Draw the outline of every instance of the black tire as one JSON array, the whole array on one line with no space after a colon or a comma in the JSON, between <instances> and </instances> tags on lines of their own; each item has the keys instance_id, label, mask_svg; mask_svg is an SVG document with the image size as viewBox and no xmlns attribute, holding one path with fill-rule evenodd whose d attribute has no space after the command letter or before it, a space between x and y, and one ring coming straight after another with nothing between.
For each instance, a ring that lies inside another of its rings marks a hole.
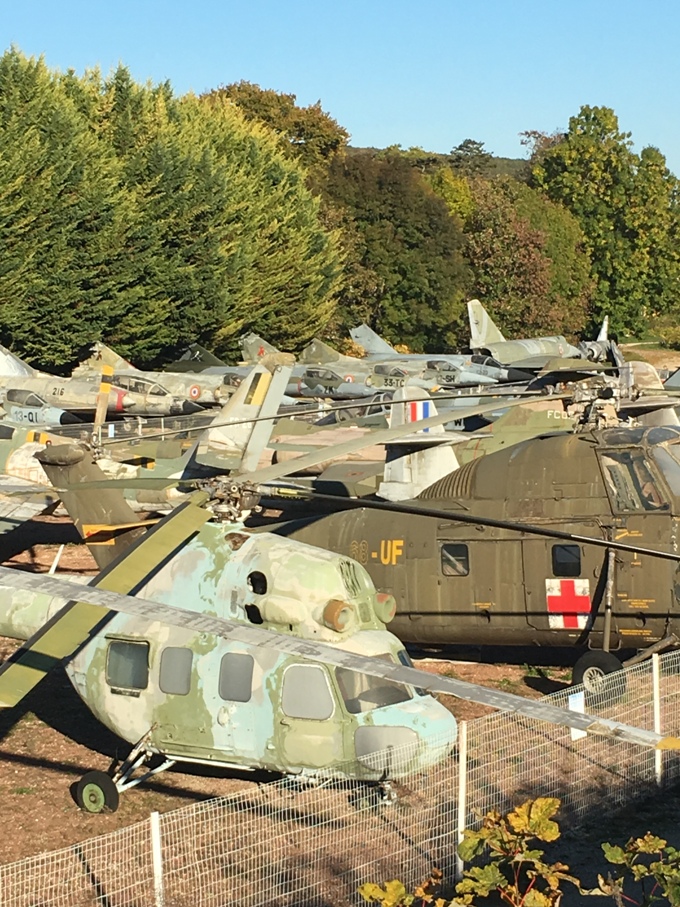
<instances>
[{"instance_id":1,"label":"black tire","mask_svg":"<svg viewBox=\"0 0 680 907\"><path fill-rule=\"evenodd\" d=\"M82 809L91 813L99 813L103 811L115 812L119 804L119 793L112 779L107 773L100 771L92 771L85 774L77 784L75 795L77 805Z\"/></svg>"},{"instance_id":2,"label":"black tire","mask_svg":"<svg viewBox=\"0 0 680 907\"><path fill-rule=\"evenodd\" d=\"M625 674L621 672L622 665L619 659L611 653L599 650L591 650L578 659L573 669L572 682L574 686L583 684L586 697L591 702L618 702L626 692L626 679Z\"/></svg>"}]
</instances>

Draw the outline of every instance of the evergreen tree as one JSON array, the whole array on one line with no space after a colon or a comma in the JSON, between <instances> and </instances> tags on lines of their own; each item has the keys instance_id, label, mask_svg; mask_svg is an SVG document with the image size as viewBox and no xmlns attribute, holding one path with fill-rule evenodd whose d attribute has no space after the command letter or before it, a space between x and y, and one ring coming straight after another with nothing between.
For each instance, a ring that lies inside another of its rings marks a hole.
<instances>
[{"instance_id":1,"label":"evergreen tree","mask_svg":"<svg viewBox=\"0 0 680 907\"><path fill-rule=\"evenodd\" d=\"M109 322L115 321L122 304L115 273L125 253L126 227L130 213L129 198L121 188L117 161L101 146L62 87L41 60L29 60L13 49L0 58L0 235L4 252L0 266L0 339L32 361L58 367L71 361L74 349L101 336Z\"/></svg>"}]
</instances>

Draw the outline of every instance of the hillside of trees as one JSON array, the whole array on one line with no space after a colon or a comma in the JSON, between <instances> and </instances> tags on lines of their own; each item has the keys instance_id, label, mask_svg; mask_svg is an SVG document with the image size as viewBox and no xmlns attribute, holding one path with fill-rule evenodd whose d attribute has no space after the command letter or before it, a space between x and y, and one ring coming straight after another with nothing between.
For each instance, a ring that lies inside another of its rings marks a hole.
<instances>
[{"instance_id":1,"label":"hillside of trees","mask_svg":"<svg viewBox=\"0 0 680 907\"><path fill-rule=\"evenodd\" d=\"M124 66L108 76L57 72L13 49L0 58L0 342L36 365L67 371L82 346L99 338L141 366L162 364L195 340L234 360L239 335L253 329L284 349L298 350L315 335L342 344L349 328L364 320L390 340L418 350L442 351L464 345L467 335L465 300L480 297L508 335L588 334L605 313L616 331L631 333L673 321L680 270L678 182L658 148L644 148L638 156L610 108L582 107L561 134L524 133L528 160L495 159L480 142L469 139L441 155L418 148L352 149L348 132L317 104L301 108L293 96L243 82L216 88L200 97L175 95L170 84L137 84Z\"/></svg>"}]
</instances>

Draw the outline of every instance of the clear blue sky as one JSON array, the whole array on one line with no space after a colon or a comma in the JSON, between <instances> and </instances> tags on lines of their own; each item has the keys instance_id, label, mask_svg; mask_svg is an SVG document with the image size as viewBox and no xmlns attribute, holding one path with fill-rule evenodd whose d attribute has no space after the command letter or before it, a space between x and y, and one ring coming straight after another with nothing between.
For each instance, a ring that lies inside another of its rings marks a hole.
<instances>
[{"instance_id":1,"label":"clear blue sky","mask_svg":"<svg viewBox=\"0 0 680 907\"><path fill-rule=\"evenodd\" d=\"M482 141L494 155L523 157L517 133L531 128L551 132L566 125L583 104L613 107L623 130L631 132L636 151L651 143L663 151L673 172L680 175L680 2L661 0L418 0L164 0L0 0L0 27L3 49L13 44L27 55L43 55L50 68L83 70L97 65L106 73L123 61L137 81L169 79L177 93L201 92L242 79L297 96L300 105L317 102L352 134L352 145L384 147L393 143L445 153L467 137Z\"/></svg>"}]
</instances>

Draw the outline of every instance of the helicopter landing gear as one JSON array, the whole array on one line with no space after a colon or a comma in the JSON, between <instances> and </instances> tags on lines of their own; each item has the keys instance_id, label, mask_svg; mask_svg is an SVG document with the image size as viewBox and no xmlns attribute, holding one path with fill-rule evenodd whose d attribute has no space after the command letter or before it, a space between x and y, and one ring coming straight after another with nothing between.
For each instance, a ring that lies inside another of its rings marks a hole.
<instances>
[{"instance_id":1,"label":"helicopter landing gear","mask_svg":"<svg viewBox=\"0 0 680 907\"><path fill-rule=\"evenodd\" d=\"M119 804L119 792L111 776L101 771L90 771L81 778L76 787L75 798L78 806L85 811L92 813L99 813L105 810L109 812L115 812Z\"/></svg>"},{"instance_id":2,"label":"helicopter landing gear","mask_svg":"<svg viewBox=\"0 0 680 907\"><path fill-rule=\"evenodd\" d=\"M612 702L618 701L625 694L626 684L625 674L616 674L622 669L622 663L618 658L609 652L598 650L591 650L579 658L574 666L572 683L576 685L583 684L587 696L589 693L591 698L608 699Z\"/></svg>"},{"instance_id":3,"label":"helicopter landing gear","mask_svg":"<svg viewBox=\"0 0 680 907\"><path fill-rule=\"evenodd\" d=\"M119 804L120 793L136 786L151 777L173 766L177 760L166 758L153 767L149 767L137 777L133 777L134 772L149 762L157 754L147 746L153 727L141 739L133 748L127 758L116 768L111 767L108 773L100 771L92 771L85 774L78 783L75 790L76 803L80 808L92 813L98 813L104 810L115 813Z\"/></svg>"}]
</instances>

